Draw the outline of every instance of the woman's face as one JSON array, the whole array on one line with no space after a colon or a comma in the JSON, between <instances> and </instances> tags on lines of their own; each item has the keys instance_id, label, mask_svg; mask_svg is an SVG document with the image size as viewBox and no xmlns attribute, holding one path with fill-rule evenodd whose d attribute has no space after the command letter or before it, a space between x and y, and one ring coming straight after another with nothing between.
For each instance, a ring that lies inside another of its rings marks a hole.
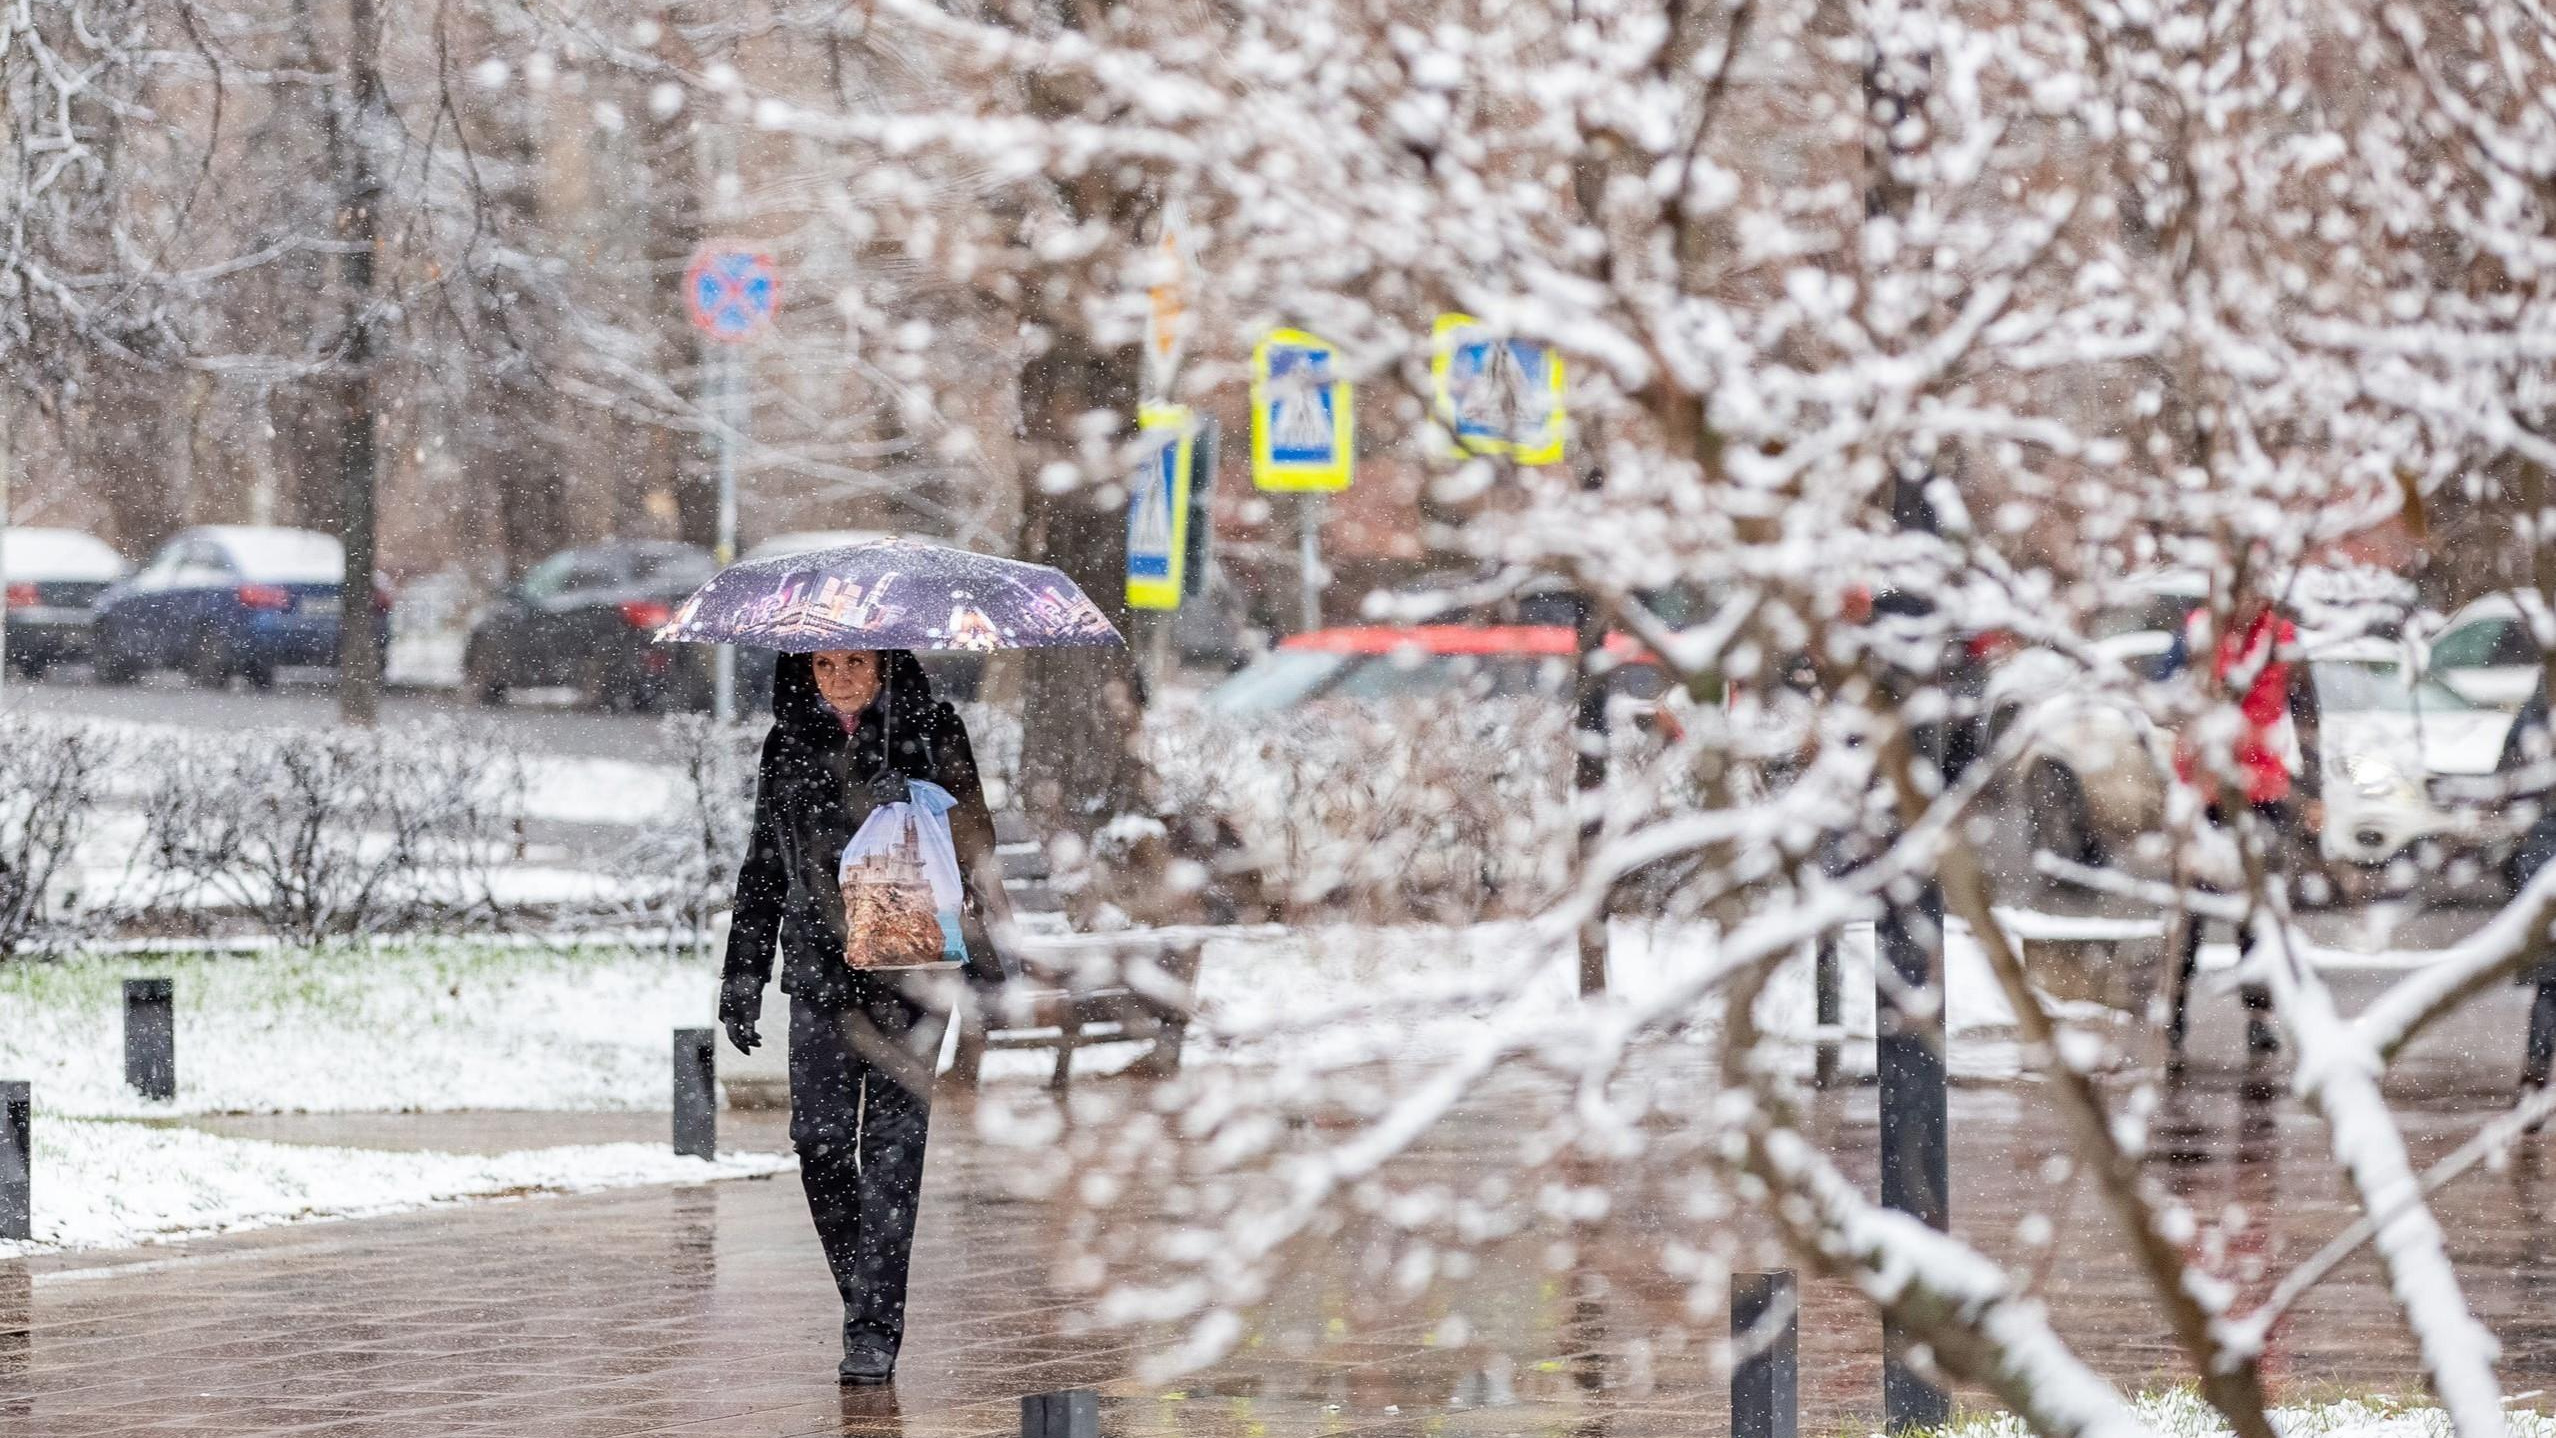
<instances>
[{"instance_id":1,"label":"woman's face","mask_svg":"<svg viewBox=\"0 0 2556 1438\"><path fill-rule=\"evenodd\" d=\"M812 655L815 683L829 706L845 717L856 715L879 693L881 678L879 658L877 651L855 650L851 651L822 651Z\"/></svg>"}]
</instances>

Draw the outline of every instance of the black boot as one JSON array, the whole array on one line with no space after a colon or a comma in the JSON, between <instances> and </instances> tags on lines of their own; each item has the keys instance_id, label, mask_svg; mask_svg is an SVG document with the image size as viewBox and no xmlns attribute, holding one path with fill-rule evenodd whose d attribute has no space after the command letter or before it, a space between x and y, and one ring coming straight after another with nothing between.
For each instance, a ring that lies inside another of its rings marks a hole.
<instances>
[{"instance_id":1,"label":"black boot","mask_svg":"<svg viewBox=\"0 0 2556 1438\"><path fill-rule=\"evenodd\" d=\"M2264 1058L2278 1053L2281 1047L2278 1030L2271 1020L2271 998L2267 986L2248 984L2241 991L2242 1002L2247 1014L2247 1052L2250 1059Z\"/></svg>"},{"instance_id":2,"label":"black boot","mask_svg":"<svg viewBox=\"0 0 2556 1438\"><path fill-rule=\"evenodd\" d=\"M845 1385L872 1385L889 1383L893 1379L895 1356L893 1349L879 1338L856 1327L853 1319L847 1316L844 1322L842 1337L843 1356L838 1366L838 1382Z\"/></svg>"}]
</instances>

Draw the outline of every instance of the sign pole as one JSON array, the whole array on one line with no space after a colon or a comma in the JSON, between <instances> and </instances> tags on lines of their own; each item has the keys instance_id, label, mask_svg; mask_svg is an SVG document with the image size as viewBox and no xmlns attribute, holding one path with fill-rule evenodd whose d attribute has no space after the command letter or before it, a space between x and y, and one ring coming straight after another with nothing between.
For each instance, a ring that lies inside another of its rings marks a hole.
<instances>
[{"instance_id":1,"label":"sign pole","mask_svg":"<svg viewBox=\"0 0 2556 1438\"><path fill-rule=\"evenodd\" d=\"M745 360L738 348L770 328L776 316L781 283L777 264L769 254L743 241L710 241L697 250L684 279L684 298L691 321L702 331L717 356L707 365L707 408L716 431L718 487L715 538L715 559L722 569L735 560L738 500L737 487L738 449L751 415L745 392ZM734 646L720 645L714 649L712 710L717 722L728 723L736 717Z\"/></svg>"},{"instance_id":2,"label":"sign pole","mask_svg":"<svg viewBox=\"0 0 2556 1438\"><path fill-rule=\"evenodd\" d=\"M1298 506L1299 528L1300 627L1304 633L1322 628L1321 593L1321 565L1319 537L1322 496L1318 491L1301 494Z\"/></svg>"},{"instance_id":3,"label":"sign pole","mask_svg":"<svg viewBox=\"0 0 2556 1438\"><path fill-rule=\"evenodd\" d=\"M734 561L736 550L737 500L737 445L739 429L744 422L739 346L731 344L720 346L719 383L718 503L715 559L722 570ZM734 645L716 645L713 657L713 708L715 720L723 726L736 720Z\"/></svg>"}]
</instances>

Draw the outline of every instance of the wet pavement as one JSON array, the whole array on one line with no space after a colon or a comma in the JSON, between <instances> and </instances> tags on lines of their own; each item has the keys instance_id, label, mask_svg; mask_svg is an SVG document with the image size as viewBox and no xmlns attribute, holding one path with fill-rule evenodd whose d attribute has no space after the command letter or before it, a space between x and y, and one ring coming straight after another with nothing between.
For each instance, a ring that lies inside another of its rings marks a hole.
<instances>
[{"instance_id":1,"label":"wet pavement","mask_svg":"<svg viewBox=\"0 0 2556 1438\"><path fill-rule=\"evenodd\" d=\"M1727 1431L1718 1285L1671 1275L1674 1252L1715 1251L1741 1267L1775 1260L1756 1233L1634 1202L1594 1229L1528 1231L1475 1254L1463 1275L1397 1299L1370 1232L1353 1223L1292 1254L1288 1277L1220 1363L1165 1385L1143 1382L1135 1366L1175 1334L1091 1328L1051 1271L1059 1213L1012 1193L1023 1154L979 1139L967 1101L947 1095L935 1126L906 1357L893 1390L837 1390L831 1372L838 1310L793 1178L514 1201L393 1218L326 1223L181 1245L0 1264L0 1433L58 1438L111 1433L957 1435L1018 1433L1023 1393L1096 1388L1104 1435L1542 1435L1618 1438ZM2127 1385L2180 1379L2157 1322L2089 1196L2044 1170L2059 1134L2032 1084L1958 1088L1953 1095L1955 1227L2037 1280L2059 1324L2100 1368ZM2349 1219L2319 1128L2276 1088L2212 1069L2159 1111L2156 1167L2204 1221L2198 1247L2244 1293L2308 1254ZM2482 1317L2503 1342L2506 1385L2517 1394L2556 1386L2556 1134L2499 1173L2482 1171L2445 1190L2438 1207ZM2420 1391L2414 1354L2372 1265L2355 1259L2277 1332L2271 1371L2284 1392ZM1878 1323L1837 1283L1809 1280L1801 1342L1804 1432L1832 1433L1873 1419L1879 1386ZM1480 1176L1545 1097L1512 1085L1453 1117L1404 1167L1410 1184ZM1858 1087L1820 1096L1815 1127L1853 1174L1872 1179L1873 1091ZM489 1142L635 1136L663 1115L497 1117ZM2407 1108L2418 1160L2446 1153L2492 1110L2484 1098L2456 1095ZM339 1142L378 1137L396 1118L227 1121L263 1136ZM771 1146L772 1117L727 1115L732 1143ZM468 1138L469 1116L417 1116L441 1145Z\"/></svg>"}]
</instances>

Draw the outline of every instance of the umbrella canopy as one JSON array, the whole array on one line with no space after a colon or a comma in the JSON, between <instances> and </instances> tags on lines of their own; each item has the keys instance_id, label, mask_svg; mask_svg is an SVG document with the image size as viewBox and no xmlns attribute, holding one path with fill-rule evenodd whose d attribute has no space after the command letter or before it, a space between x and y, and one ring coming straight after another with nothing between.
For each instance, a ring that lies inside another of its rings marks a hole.
<instances>
[{"instance_id":1,"label":"umbrella canopy","mask_svg":"<svg viewBox=\"0 0 2556 1438\"><path fill-rule=\"evenodd\" d=\"M730 565L681 604L655 640L727 643L794 653L855 649L977 651L1123 644L1111 622L1070 578L1053 568L901 539L885 539Z\"/></svg>"}]
</instances>

